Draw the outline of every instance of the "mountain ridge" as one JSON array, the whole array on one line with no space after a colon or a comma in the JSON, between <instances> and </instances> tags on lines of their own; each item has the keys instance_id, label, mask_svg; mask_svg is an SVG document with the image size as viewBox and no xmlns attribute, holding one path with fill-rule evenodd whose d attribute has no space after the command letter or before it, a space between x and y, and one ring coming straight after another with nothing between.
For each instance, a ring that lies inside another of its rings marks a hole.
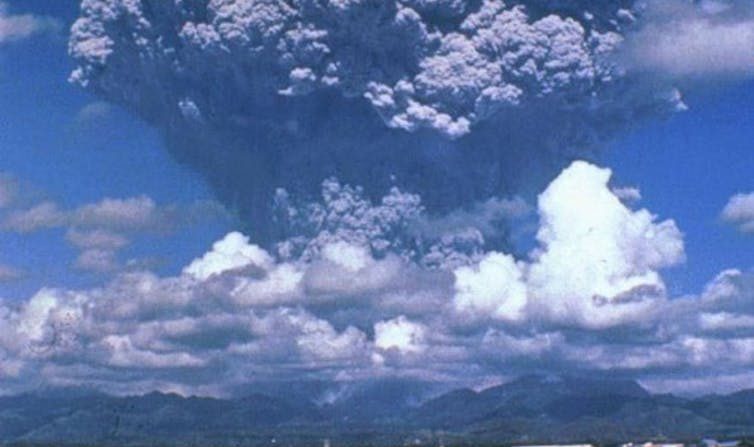
<instances>
[{"instance_id":1,"label":"mountain ridge","mask_svg":"<svg viewBox=\"0 0 754 447\"><path fill-rule=\"evenodd\" d=\"M390 445L416 441L433 444L468 442L484 443L589 442L609 443L661 439L688 440L706 437L742 437L754 435L754 389L727 394L687 398L664 394L652 394L634 380L532 375L478 391L467 388L455 389L428 397L431 386L418 382L383 381L362 385L324 401L306 393L269 395L257 391L229 399L189 396L154 391L137 396L113 396L94 391L42 390L19 395L0 397L0 444L113 445L265 445L279 442L294 445L319 445L326 439L349 445Z\"/></svg>"}]
</instances>

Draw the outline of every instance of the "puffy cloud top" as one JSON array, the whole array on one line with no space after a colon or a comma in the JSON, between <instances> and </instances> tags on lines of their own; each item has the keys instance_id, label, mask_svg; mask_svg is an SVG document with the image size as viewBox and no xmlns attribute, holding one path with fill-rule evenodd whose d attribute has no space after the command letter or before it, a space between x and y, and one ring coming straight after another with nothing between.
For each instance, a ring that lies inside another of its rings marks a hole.
<instances>
[{"instance_id":1,"label":"puffy cloud top","mask_svg":"<svg viewBox=\"0 0 754 447\"><path fill-rule=\"evenodd\" d=\"M677 264L685 260L682 235L673 221L655 222L655 217L646 210L631 211L609 188L610 170L599 168L579 160L563 171L539 197L540 226L536 236L539 245L531 254L531 262L516 262L511 256L498 253L489 253L477 266L460 268L455 271L456 285L455 305L459 310L511 322L533 319L594 328L608 327L642 319L665 297L665 286L658 273L659 269Z\"/></svg>"},{"instance_id":2,"label":"puffy cloud top","mask_svg":"<svg viewBox=\"0 0 754 447\"><path fill-rule=\"evenodd\" d=\"M523 274L521 266L517 265L512 256L499 253L488 254L476 267L466 266L460 268L455 271L457 293L454 298L456 307L461 310L510 321L517 321L525 317L523 312L527 302L527 288L522 278Z\"/></svg>"},{"instance_id":3,"label":"puffy cloud top","mask_svg":"<svg viewBox=\"0 0 754 447\"><path fill-rule=\"evenodd\" d=\"M254 266L264 269L269 268L273 261L269 254L255 245L250 245L248 237L236 232L232 232L213 245L212 250L200 258L195 260L184 269L184 273L192 276L200 280L205 280L213 276L229 271Z\"/></svg>"},{"instance_id":4,"label":"puffy cloud top","mask_svg":"<svg viewBox=\"0 0 754 447\"><path fill-rule=\"evenodd\" d=\"M606 186L611 175L610 170L597 168L584 162L575 162L558 177L539 198L541 225L536 237L542 246L530 271L530 280L540 296L546 300L540 306L548 313L584 312L587 319L608 316L600 314L612 307L625 310L642 305L644 299L664 295L664 284L657 273L658 269L677 264L685 260L682 235L673 221L654 223L655 217L646 210L631 211ZM609 321L609 317L596 325Z\"/></svg>"},{"instance_id":5,"label":"puffy cloud top","mask_svg":"<svg viewBox=\"0 0 754 447\"><path fill-rule=\"evenodd\" d=\"M383 350L395 349L402 353L420 352L424 349L423 344L425 336L426 328L420 324L409 321L404 316L400 316L388 321L383 321L376 323L374 328L375 334L375 346Z\"/></svg>"}]
</instances>

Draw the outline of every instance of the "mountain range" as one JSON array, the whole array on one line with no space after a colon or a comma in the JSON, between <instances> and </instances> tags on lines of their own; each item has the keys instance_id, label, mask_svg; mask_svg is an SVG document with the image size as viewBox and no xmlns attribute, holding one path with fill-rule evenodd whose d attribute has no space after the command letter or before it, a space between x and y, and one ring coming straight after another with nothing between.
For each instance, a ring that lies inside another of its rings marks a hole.
<instances>
[{"instance_id":1,"label":"mountain range","mask_svg":"<svg viewBox=\"0 0 754 447\"><path fill-rule=\"evenodd\" d=\"M531 375L479 391L459 389L437 394L429 383L404 381L379 381L328 392L326 386L283 386L265 393L253 392L231 399L183 396L155 392L138 396L119 397L83 390L44 390L13 396L0 397L0 445L228 445L321 445L327 438L333 445L462 444L563 443L586 442L606 444L633 441L660 440L690 441L708 437L722 439L754 436L754 389L731 394L686 398L665 394L652 394L633 380Z\"/></svg>"}]
</instances>

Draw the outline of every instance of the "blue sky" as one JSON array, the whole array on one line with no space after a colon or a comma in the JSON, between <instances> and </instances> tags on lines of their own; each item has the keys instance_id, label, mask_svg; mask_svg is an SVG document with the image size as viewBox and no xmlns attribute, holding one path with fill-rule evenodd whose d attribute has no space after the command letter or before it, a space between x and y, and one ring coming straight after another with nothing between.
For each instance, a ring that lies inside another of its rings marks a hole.
<instances>
[{"instance_id":1,"label":"blue sky","mask_svg":"<svg viewBox=\"0 0 754 447\"><path fill-rule=\"evenodd\" d=\"M690 94L684 99L690 109L664 121L647 124L614 142L603 156L604 164L614 169L617 182L638 186L643 194L642 205L665 218L674 218L685 235L688 262L668 273L671 287L681 293L689 293L697 289L723 268L751 268L754 263L754 240L750 235L742 234L720 219L720 213L731 195L751 191L754 159L751 153L754 138L754 82L747 81Z\"/></svg>"},{"instance_id":2,"label":"blue sky","mask_svg":"<svg viewBox=\"0 0 754 447\"><path fill-rule=\"evenodd\" d=\"M84 118L80 114L87 105L103 103L67 81L73 65L67 54L67 29L77 13L77 5L71 2L9 2L12 11L55 17L64 24L60 31L42 34L3 46L0 56L4 68L0 72L0 105L4 117L0 122L0 143L3 153L0 171L10 173L34 189L35 194L71 207L100 200L105 197L124 198L146 194L161 204L186 204L198 200L212 200L212 195L200 177L173 160L164 149L156 132L137 118L115 107L102 107L100 112ZM19 235L7 232L0 234L2 260L26 272L22 280L0 284L0 295L22 298L44 286L77 287L102 283L103 276L83 273L71 268L77 251L63 241L64 230L55 229L32 234ZM158 271L174 272L203 251L229 229L229 221L203 222L203 224L167 237L144 236L124 252L125 257L159 257Z\"/></svg>"},{"instance_id":3,"label":"blue sky","mask_svg":"<svg viewBox=\"0 0 754 447\"><path fill-rule=\"evenodd\" d=\"M21 27L0 42L0 325L0 392L24 388L24 374L40 369L38 380L67 385L90 381L119 394L156 389L221 396L256 378L323 377L334 380L413 375L424 380L494 383L528 371L571 370L639 376L656 390L730 390L752 385L754 236L743 227L754 222L754 63L741 55L741 30L754 30L754 11L747 2L724 0L712 13L670 0L678 16L659 19L648 12L635 35L623 29L626 12L607 7L601 20L559 17L556 9L545 24L519 11L516 35L467 11L447 11L472 24L461 32L420 8L382 30L383 20L364 23L366 39L351 26L310 17L256 16L241 7L228 12L227 23L192 23L206 17L169 8L164 17L139 3L127 21L103 13L115 0L93 0L82 30L74 33L76 61L68 53L71 23L79 16L77 2L10 0L0 17ZM27 346L46 342L61 326L72 330L70 346L61 346L60 358L36 356ZM517 67L493 50L521 37L532 60ZM626 60L627 73L603 62L583 29ZM257 30L279 23L290 32L275 43L255 41ZM619 201L612 187L638 187L642 199ZM560 157L584 149L591 162L570 164ZM736 217L720 216L732 197L742 195ZM180 20L183 26L139 27L143 21ZM535 249L528 258L507 254L511 244ZM301 29L333 26L336 32L297 36ZM78 356L84 372L66 369L67 355ZM580 147L591 135L610 134L594 147ZM16 188L12 205L3 207L3 188ZM96 37L106 37L116 50L101 53ZM36 29L23 32L22 14L29 14ZM688 110L667 113L677 107L676 86ZM405 52L402 39L413 39L418 53ZM708 47L709 39L725 41L731 48ZM74 69L81 69L78 85L67 80ZM545 40L542 29L566 38ZM729 267L744 271L718 277ZM626 55L616 36L626 37Z\"/></svg>"}]
</instances>

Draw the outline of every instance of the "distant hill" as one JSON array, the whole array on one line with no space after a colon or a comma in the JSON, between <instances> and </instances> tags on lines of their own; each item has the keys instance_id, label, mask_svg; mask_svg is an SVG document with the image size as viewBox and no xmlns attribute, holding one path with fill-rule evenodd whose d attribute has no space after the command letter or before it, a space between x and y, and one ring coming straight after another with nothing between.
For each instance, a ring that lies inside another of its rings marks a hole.
<instances>
[{"instance_id":1,"label":"distant hill","mask_svg":"<svg viewBox=\"0 0 754 447\"><path fill-rule=\"evenodd\" d=\"M116 397L98 393L72 390L49 390L9 397L0 397L0 444L107 445L321 445L325 438L336 444L390 445L420 442L437 444L468 443L593 442L609 443L653 439L689 440L710 437L728 438L754 435L754 390L689 399L666 395L653 395L632 380L613 380L560 376L525 376L511 382L477 392L469 389L459 389L429 398L432 388L429 384L396 381L374 382L332 393L325 398L312 392L300 392L305 386L291 386L288 393L277 391L268 395L257 392L234 399L183 397L174 394L152 393L140 396Z\"/></svg>"}]
</instances>

